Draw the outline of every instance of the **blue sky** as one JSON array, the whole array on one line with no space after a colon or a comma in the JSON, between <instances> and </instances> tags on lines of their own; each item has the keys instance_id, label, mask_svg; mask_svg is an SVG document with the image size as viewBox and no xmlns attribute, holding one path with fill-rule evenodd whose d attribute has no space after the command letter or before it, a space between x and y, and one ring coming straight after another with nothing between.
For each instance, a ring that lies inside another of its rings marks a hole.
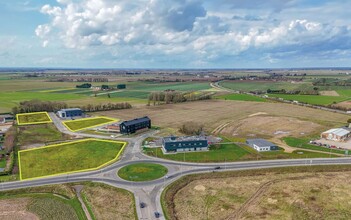
<instances>
[{"instance_id":1,"label":"blue sky","mask_svg":"<svg viewBox=\"0 0 351 220\"><path fill-rule=\"evenodd\" d=\"M67 0L0 0L0 67L70 67L91 68L264 68L297 67L349 67L351 59L351 18L349 11L350 0L327 1L323 0L254 0L248 1L234 0Z\"/></svg>"}]
</instances>

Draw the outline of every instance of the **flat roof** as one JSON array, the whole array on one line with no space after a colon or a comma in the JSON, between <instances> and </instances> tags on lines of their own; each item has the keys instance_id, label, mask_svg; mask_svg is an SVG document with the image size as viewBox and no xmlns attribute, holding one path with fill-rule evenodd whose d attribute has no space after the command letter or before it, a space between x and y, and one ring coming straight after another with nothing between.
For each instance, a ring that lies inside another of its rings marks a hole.
<instances>
[{"instance_id":1,"label":"flat roof","mask_svg":"<svg viewBox=\"0 0 351 220\"><path fill-rule=\"evenodd\" d=\"M69 108L65 109L61 109L60 111L67 111L78 110L82 111L81 110L80 108Z\"/></svg>"},{"instance_id":2,"label":"flat roof","mask_svg":"<svg viewBox=\"0 0 351 220\"><path fill-rule=\"evenodd\" d=\"M193 141L206 140L208 139L204 136L183 136L179 137L172 136L168 137L165 137L163 138L165 142L176 142L189 141Z\"/></svg>"},{"instance_id":3,"label":"flat roof","mask_svg":"<svg viewBox=\"0 0 351 220\"><path fill-rule=\"evenodd\" d=\"M250 145L255 145L259 147L275 146L277 145L275 144L274 144L264 139L248 139L247 142Z\"/></svg>"},{"instance_id":4,"label":"flat roof","mask_svg":"<svg viewBox=\"0 0 351 220\"><path fill-rule=\"evenodd\" d=\"M145 117L133 119L134 120L125 121L121 122L121 124L125 124L127 126L139 123L150 121L150 118L147 116L145 116Z\"/></svg>"}]
</instances>

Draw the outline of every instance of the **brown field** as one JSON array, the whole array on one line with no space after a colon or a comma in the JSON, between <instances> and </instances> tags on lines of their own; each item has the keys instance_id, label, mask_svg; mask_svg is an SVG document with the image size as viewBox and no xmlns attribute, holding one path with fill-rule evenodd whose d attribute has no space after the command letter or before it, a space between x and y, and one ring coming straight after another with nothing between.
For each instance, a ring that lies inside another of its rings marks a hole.
<instances>
[{"instance_id":1,"label":"brown field","mask_svg":"<svg viewBox=\"0 0 351 220\"><path fill-rule=\"evenodd\" d=\"M247 119L251 115L262 112L266 113L265 116L273 116L277 118L277 123L282 123L280 122L288 116L290 120L297 119L293 122L297 124L303 123L300 121L307 121L314 122L313 126L316 131L314 132L319 132L324 129L333 126L337 126L344 125L349 117L346 115L329 112L321 110L303 107L289 104L265 102L226 101L222 100L210 100L208 101L201 101L177 104L173 104L157 106L145 106L143 105L137 106L132 109L95 113L97 114L112 117L120 118L123 120L134 119L132 118L148 115L152 120L153 125L159 126L163 128L172 128L177 130L184 121L191 121L201 123L205 125L207 131L212 131L219 126L229 123L236 123L241 120ZM278 126L275 124L270 124L273 126Z\"/></svg>"},{"instance_id":2,"label":"brown field","mask_svg":"<svg viewBox=\"0 0 351 220\"><path fill-rule=\"evenodd\" d=\"M287 117L265 116L255 116L236 121L231 123L225 126L220 133L231 136L250 137L257 137L255 136L264 137L273 137L280 138L286 136L292 136L297 137L312 134L316 131L320 130L324 127L314 122L308 121L303 121L295 118Z\"/></svg>"},{"instance_id":3,"label":"brown field","mask_svg":"<svg viewBox=\"0 0 351 220\"><path fill-rule=\"evenodd\" d=\"M192 181L176 193L174 199L175 214L179 220L190 219L194 220L201 219L351 219L351 204L350 200L351 192L351 187L349 179L351 178L351 171L346 172L298 173L262 173L262 175L252 176L246 176L217 179L205 179Z\"/></svg>"},{"instance_id":4,"label":"brown field","mask_svg":"<svg viewBox=\"0 0 351 220\"><path fill-rule=\"evenodd\" d=\"M333 104L333 106L339 107L346 108L350 109L351 107L351 101L343 101L345 102L336 103L338 104Z\"/></svg>"},{"instance_id":5,"label":"brown field","mask_svg":"<svg viewBox=\"0 0 351 220\"><path fill-rule=\"evenodd\" d=\"M28 211L27 212L27 207L29 204L31 199L29 198L18 198L14 199L6 199L0 200L0 219L13 220L39 220L39 218L34 214Z\"/></svg>"},{"instance_id":6,"label":"brown field","mask_svg":"<svg viewBox=\"0 0 351 220\"><path fill-rule=\"evenodd\" d=\"M111 220L119 220L136 219L134 211L134 204L133 195L127 191L102 184L93 183L89 183L84 186L82 191L82 195L84 195L91 207L96 219Z\"/></svg>"},{"instance_id":7,"label":"brown field","mask_svg":"<svg viewBox=\"0 0 351 220\"><path fill-rule=\"evenodd\" d=\"M336 91L332 90L328 91L320 91L319 94L323 96L340 96Z\"/></svg>"}]
</instances>

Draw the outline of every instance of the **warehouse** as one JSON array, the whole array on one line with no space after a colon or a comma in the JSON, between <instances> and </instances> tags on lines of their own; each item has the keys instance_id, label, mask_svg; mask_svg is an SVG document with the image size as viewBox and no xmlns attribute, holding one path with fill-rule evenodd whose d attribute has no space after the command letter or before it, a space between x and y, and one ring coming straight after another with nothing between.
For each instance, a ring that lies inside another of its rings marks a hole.
<instances>
[{"instance_id":1,"label":"warehouse","mask_svg":"<svg viewBox=\"0 0 351 220\"><path fill-rule=\"evenodd\" d=\"M279 147L272 143L263 139L248 139L246 142L249 146L260 152L263 151L268 151L279 150Z\"/></svg>"},{"instance_id":2,"label":"warehouse","mask_svg":"<svg viewBox=\"0 0 351 220\"><path fill-rule=\"evenodd\" d=\"M125 121L121 122L120 125L120 133L125 134L131 134L143 129L149 128L150 130L151 126L151 121L149 117L145 116L145 117L133 119L134 120Z\"/></svg>"},{"instance_id":3,"label":"warehouse","mask_svg":"<svg viewBox=\"0 0 351 220\"><path fill-rule=\"evenodd\" d=\"M351 134L350 131L344 128L334 128L336 129L331 129L322 133L321 136L321 138L323 138L327 140L337 141L342 142L342 141L346 141L350 138Z\"/></svg>"},{"instance_id":4,"label":"warehouse","mask_svg":"<svg viewBox=\"0 0 351 220\"><path fill-rule=\"evenodd\" d=\"M81 117L83 114L82 110L79 108L71 108L67 109L61 109L61 110L57 112L59 117L62 118L68 118L77 117Z\"/></svg>"},{"instance_id":5,"label":"warehouse","mask_svg":"<svg viewBox=\"0 0 351 220\"><path fill-rule=\"evenodd\" d=\"M162 148L165 153L176 152L182 152L201 151L205 151L209 150L208 139L207 141L206 137L201 136L183 137L178 137L170 136L172 137L167 137L163 138L162 143Z\"/></svg>"}]
</instances>

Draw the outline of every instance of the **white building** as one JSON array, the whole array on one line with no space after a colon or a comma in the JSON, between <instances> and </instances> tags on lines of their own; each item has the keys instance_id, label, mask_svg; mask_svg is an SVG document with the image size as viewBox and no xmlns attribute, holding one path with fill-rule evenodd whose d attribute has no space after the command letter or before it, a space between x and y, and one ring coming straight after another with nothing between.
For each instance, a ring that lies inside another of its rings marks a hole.
<instances>
[{"instance_id":1,"label":"white building","mask_svg":"<svg viewBox=\"0 0 351 220\"><path fill-rule=\"evenodd\" d=\"M349 139L351 135L351 132L348 130L344 128L334 128L336 129L331 129L322 133L321 136L321 138L328 139L326 140L338 141L340 142L345 141Z\"/></svg>"}]
</instances>

